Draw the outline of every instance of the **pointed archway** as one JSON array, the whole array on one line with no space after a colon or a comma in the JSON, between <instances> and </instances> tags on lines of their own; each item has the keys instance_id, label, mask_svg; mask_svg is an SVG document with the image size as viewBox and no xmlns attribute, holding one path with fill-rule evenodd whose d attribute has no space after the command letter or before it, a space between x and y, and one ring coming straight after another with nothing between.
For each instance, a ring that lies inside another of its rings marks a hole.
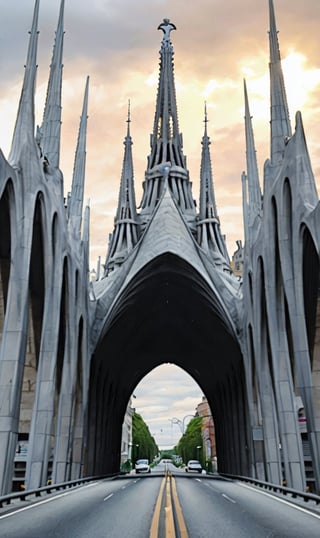
<instances>
[{"instance_id":1,"label":"pointed archway","mask_svg":"<svg viewBox=\"0 0 320 538\"><path fill-rule=\"evenodd\" d=\"M115 472L119 469L120 455L121 427L127 403L134 389L141 379L154 368L164 362L172 362L189 373L206 395L217 425L217 450L222 456L225 443L231 443L235 451L245 452L246 436L244 416L246 407L242 358L239 345L228 317L221 307L221 301L197 271L191 265L174 254L166 253L155 258L140 270L124 290L114 305L107 319L91 361L89 424L87 472L94 474ZM230 397L230 402L225 402L226 386L239 387ZM222 471L225 458L221 457ZM226 403L224 409L221 401ZM230 461L228 467L230 473Z\"/></svg>"}]
</instances>

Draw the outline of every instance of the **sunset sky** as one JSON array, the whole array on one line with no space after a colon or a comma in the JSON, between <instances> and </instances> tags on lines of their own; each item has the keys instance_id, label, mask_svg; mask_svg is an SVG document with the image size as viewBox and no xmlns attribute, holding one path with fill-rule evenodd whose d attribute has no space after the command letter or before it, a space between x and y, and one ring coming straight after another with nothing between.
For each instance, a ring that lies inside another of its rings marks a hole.
<instances>
[{"instance_id":1,"label":"sunset sky","mask_svg":"<svg viewBox=\"0 0 320 538\"><path fill-rule=\"evenodd\" d=\"M162 33L156 29L164 18L169 18L178 28L170 34L175 53L175 76L180 130L183 134L184 149L193 187L193 197L198 200L201 139L203 132L204 102L207 101L213 177L218 211L230 255L236 250L236 240L243 239L241 186L241 172L246 169L244 131L243 78L246 78L254 129L261 184L263 164L269 154L268 0L91 0L65 0L65 24L61 167L64 177L66 194L70 189L74 156L86 77L90 76L85 200L90 199L91 215L91 266L95 268L99 255L104 263L108 239L116 211L126 129L127 107L130 98L136 197L139 205L142 192L141 188L149 152L149 136L153 127L159 67L159 52ZM319 50L320 20L320 0L274 0L291 120L294 128L295 111L301 110L314 174L319 186L320 166L320 59ZM34 0L0 0L0 146L6 157L9 152L21 88L34 4ZM168 420L174 417L181 419L192 412L201 398L201 390L181 377L181 393L177 395L176 387L180 373L167 365L149 381L138 386L134 403L161 445L173 445L180 436L179 428ZM36 107L36 123L41 124L49 67L60 4L60 0L40 0L38 71Z\"/></svg>"}]
</instances>

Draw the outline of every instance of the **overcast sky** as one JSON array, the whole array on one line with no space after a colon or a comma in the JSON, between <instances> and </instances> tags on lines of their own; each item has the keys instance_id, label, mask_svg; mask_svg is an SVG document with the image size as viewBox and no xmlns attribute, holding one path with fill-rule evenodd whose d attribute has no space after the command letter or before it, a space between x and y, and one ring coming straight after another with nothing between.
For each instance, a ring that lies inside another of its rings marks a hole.
<instances>
[{"instance_id":1,"label":"overcast sky","mask_svg":"<svg viewBox=\"0 0 320 538\"><path fill-rule=\"evenodd\" d=\"M222 231L226 236L230 256L236 250L236 239L243 239L241 187L241 172L246 169L244 135L243 78L246 78L253 121L261 185L263 164L269 153L268 0L119 0L65 0L65 30L61 168L64 174L65 194L70 189L74 156L86 76L90 75L86 187L85 195L91 206L91 266L95 267L99 255L104 263L107 250L108 235L111 231L116 210L123 155L123 142L126 131L127 103L131 101L131 126L137 203L141 198L141 189L149 151L149 136L153 128L159 64L159 52L162 33L156 29L164 18L169 18L178 29L170 34L175 52L175 74L180 130L183 134L184 148L193 188L193 197L198 200L201 139L203 132L204 102L207 100L215 193ZM295 112L301 109L315 178L320 179L320 58L319 54L320 0L274 0L291 118L294 127ZM20 94L34 0L0 0L0 146L6 157L9 151ZM187 375L173 378L172 369L167 364L159 374L151 373L152 380L137 387L135 404L161 445L173 444L179 437L179 427L170 423L169 418L180 418L192 413L202 394ZM54 36L60 4L60 0L40 0L36 123L41 123Z\"/></svg>"}]
</instances>

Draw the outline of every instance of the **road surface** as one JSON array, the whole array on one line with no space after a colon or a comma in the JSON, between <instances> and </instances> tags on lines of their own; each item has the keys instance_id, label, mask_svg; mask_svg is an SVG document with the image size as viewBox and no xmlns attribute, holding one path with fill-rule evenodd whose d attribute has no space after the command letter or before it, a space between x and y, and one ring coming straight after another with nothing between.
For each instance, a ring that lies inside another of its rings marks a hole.
<instances>
[{"instance_id":1,"label":"road surface","mask_svg":"<svg viewBox=\"0 0 320 538\"><path fill-rule=\"evenodd\" d=\"M320 538L320 511L310 511L302 503L295 505L264 490L260 490L249 485L213 477L203 474L179 472L175 470L171 477L172 466L164 465L153 469L150 475L124 475L115 479L110 479L94 482L55 494L29 500L14 506L5 507L0 510L0 538L170 538L178 537L185 538L287 538Z\"/></svg>"}]
</instances>

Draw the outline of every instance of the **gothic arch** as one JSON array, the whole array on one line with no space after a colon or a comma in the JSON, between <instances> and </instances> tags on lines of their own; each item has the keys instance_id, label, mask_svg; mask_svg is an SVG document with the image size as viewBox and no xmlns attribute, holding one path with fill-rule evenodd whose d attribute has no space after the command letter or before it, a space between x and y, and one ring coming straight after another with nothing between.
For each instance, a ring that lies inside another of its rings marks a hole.
<instances>
[{"instance_id":1,"label":"gothic arch","mask_svg":"<svg viewBox=\"0 0 320 538\"><path fill-rule=\"evenodd\" d=\"M89 472L106 472L118 468L122 419L129 399L135 387L144 376L157 366L165 362L170 362L182 368L196 381L203 391L214 414L221 391L226 383L244 381L242 356L239 345L226 315L224 316L220 301L208 284L190 264L173 254L166 253L155 258L136 274L116 302L106 322L99 341L91 359L89 424L95 429L95 424L99 424L103 429L93 443L90 434L87 441L89 446ZM223 445L227 438L220 438L218 433L217 452L223 453ZM233 431L229 415L228 436L232 439ZM105 453L109 449L111 436L113 445L108 458ZM226 420L225 413L216 413L220 419ZM106 468L111 460L113 469ZM113 381L112 390L110 385L111 372Z\"/></svg>"},{"instance_id":2,"label":"gothic arch","mask_svg":"<svg viewBox=\"0 0 320 538\"><path fill-rule=\"evenodd\" d=\"M319 254L308 227L303 227L303 256L302 265L303 291L305 315L309 350L311 374L314 389L312 393L313 405L315 412L315 419L316 423L320 423L320 383L319 379L320 365L320 271L320 267Z\"/></svg>"},{"instance_id":3,"label":"gothic arch","mask_svg":"<svg viewBox=\"0 0 320 538\"><path fill-rule=\"evenodd\" d=\"M40 193L35 202L34 213L31 232L31 248L28 289L29 298L28 303L28 329L23 376L23 381L21 395L19 425L19 432L18 441L28 441L31 427L32 413L34 404L35 392L38 368L43 319L45 290L44 251L43 199Z\"/></svg>"},{"instance_id":4,"label":"gothic arch","mask_svg":"<svg viewBox=\"0 0 320 538\"><path fill-rule=\"evenodd\" d=\"M29 278L30 302L30 311L32 319L28 321L32 321L35 355L37 364L39 355L42 327L44 305L45 287L44 254L44 227L43 216L44 212L43 203L43 195L40 193L37 198L35 207L32 230L32 235L31 252Z\"/></svg>"},{"instance_id":5,"label":"gothic arch","mask_svg":"<svg viewBox=\"0 0 320 538\"><path fill-rule=\"evenodd\" d=\"M1 342L3 326L5 316L9 285L12 250L12 225L11 221L12 215L11 209L13 201L13 187L11 181L9 180L6 185L0 199L0 228L1 232L0 237L0 342Z\"/></svg>"},{"instance_id":6,"label":"gothic arch","mask_svg":"<svg viewBox=\"0 0 320 538\"><path fill-rule=\"evenodd\" d=\"M318 354L317 350L319 338L320 322L320 315L319 311L320 303L320 265L319 254L308 227L304 227L302 232L303 248L302 270L303 288L304 308L305 312L311 367L312 371Z\"/></svg>"},{"instance_id":7,"label":"gothic arch","mask_svg":"<svg viewBox=\"0 0 320 538\"><path fill-rule=\"evenodd\" d=\"M59 251L58 238L59 234L58 233L58 217L56 211L53 215L52 220L51 231L52 251L52 255L54 259L56 251Z\"/></svg>"}]
</instances>

